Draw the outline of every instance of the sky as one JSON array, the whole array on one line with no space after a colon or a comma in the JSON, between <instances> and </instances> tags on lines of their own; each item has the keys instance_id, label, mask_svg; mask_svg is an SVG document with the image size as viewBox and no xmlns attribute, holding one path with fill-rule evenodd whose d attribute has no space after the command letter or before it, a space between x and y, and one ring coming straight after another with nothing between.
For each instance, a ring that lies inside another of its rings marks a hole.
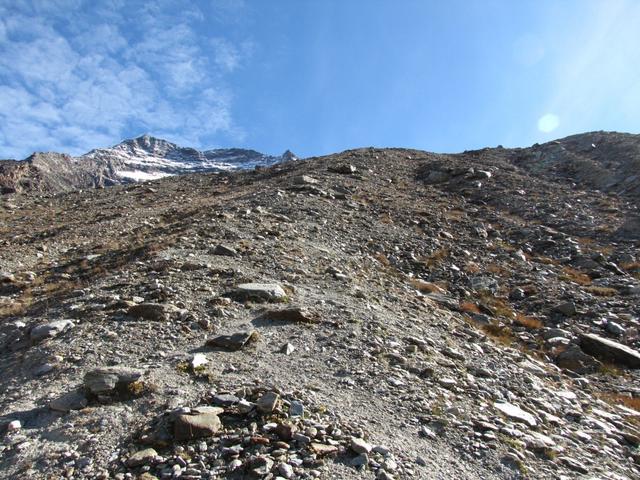
<instances>
[{"instance_id":1,"label":"sky","mask_svg":"<svg viewBox=\"0 0 640 480\"><path fill-rule=\"evenodd\" d=\"M585 131L611 130L640 133L640 1L634 0L231 0L190 1L146 0L0 0L0 158L24 158L34 151L57 151L77 155L145 133L199 149L241 147L277 155L289 149L303 158L366 146L415 148L440 152L455 152L488 146L526 146Z\"/></svg>"}]
</instances>

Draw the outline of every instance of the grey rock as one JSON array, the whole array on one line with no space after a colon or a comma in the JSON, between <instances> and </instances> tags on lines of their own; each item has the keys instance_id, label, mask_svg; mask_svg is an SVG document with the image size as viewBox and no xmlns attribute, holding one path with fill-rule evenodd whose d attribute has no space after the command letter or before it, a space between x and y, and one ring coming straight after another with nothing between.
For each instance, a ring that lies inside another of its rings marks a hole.
<instances>
[{"instance_id":1,"label":"grey rock","mask_svg":"<svg viewBox=\"0 0 640 480\"><path fill-rule=\"evenodd\" d=\"M640 368L640 352L612 340L604 338L594 334L584 334L580 336L580 346L584 352L606 361L611 361L626 365L632 368Z\"/></svg>"},{"instance_id":2,"label":"grey rock","mask_svg":"<svg viewBox=\"0 0 640 480\"><path fill-rule=\"evenodd\" d=\"M269 413L274 411L279 401L280 397L277 393L273 392L267 392L260 397L256 403L257 409L261 412L265 413Z\"/></svg>"},{"instance_id":3,"label":"grey rock","mask_svg":"<svg viewBox=\"0 0 640 480\"><path fill-rule=\"evenodd\" d=\"M372 450L373 446L367 442L363 439L355 437L352 437L350 441L350 448L355 452L360 454L364 453L369 454Z\"/></svg>"},{"instance_id":4,"label":"grey rock","mask_svg":"<svg viewBox=\"0 0 640 480\"><path fill-rule=\"evenodd\" d=\"M262 477L270 473L274 466L274 462L271 458L264 456L257 456L251 458L248 463L248 468L251 473L256 476Z\"/></svg>"},{"instance_id":5,"label":"grey rock","mask_svg":"<svg viewBox=\"0 0 640 480\"><path fill-rule=\"evenodd\" d=\"M369 462L369 458L367 454L365 453L361 453L353 459L348 463L352 466L357 467L363 467L367 466Z\"/></svg>"},{"instance_id":6,"label":"grey rock","mask_svg":"<svg viewBox=\"0 0 640 480\"><path fill-rule=\"evenodd\" d=\"M517 422L524 423L534 428L537 424L535 417L531 414L523 410L519 407L510 403L506 402L495 402L494 405L495 408L504 414L509 418Z\"/></svg>"},{"instance_id":7,"label":"grey rock","mask_svg":"<svg viewBox=\"0 0 640 480\"><path fill-rule=\"evenodd\" d=\"M563 302L554 306L553 311L560 313L565 316L570 317L576 314L577 310L576 306L574 302L566 301L568 302Z\"/></svg>"},{"instance_id":8,"label":"grey rock","mask_svg":"<svg viewBox=\"0 0 640 480\"><path fill-rule=\"evenodd\" d=\"M235 298L241 301L259 301L274 302L283 301L287 298L286 293L282 287L278 284L260 283L245 283L237 286L231 294Z\"/></svg>"},{"instance_id":9,"label":"grey rock","mask_svg":"<svg viewBox=\"0 0 640 480\"><path fill-rule=\"evenodd\" d=\"M88 405L87 397L82 393L78 391L74 391L65 394L53 400L49 404L49 408L55 411L67 413L72 410L80 410Z\"/></svg>"},{"instance_id":10,"label":"grey rock","mask_svg":"<svg viewBox=\"0 0 640 480\"><path fill-rule=\"evenodd\" d=\"M45 324L39 325L33 328L30 333L30 339L34 342L38 342L43 340L47 338L52 338L69 329L75 326L71 320L58 320Z\"/></svg>"},{"instance_id":11,"label":"grey rock","mask_svg":"<svg viewBox=\"0 0 640 480\"><path fill-rule=\"evenodd\" d=\"M291 355L295 350L295 346L288 342L282 346L280 350L283 353L288 356L289 355Z\"/></svg>"},{"instance_id":12,"label":"grey rock","mask_svg":"<svg viewBox=\"0 0 640 480\"><path fill-rule=\"evenodd\" d=\"M101 394L111 393L118 388L132 383L136 381L142 376L143 372L137 370L124 367L101 367L90 371L85 374L84 381L85 388L91 393L96 395Z\"/></svg>"},{"instance_id":13,"label":"grey rock","mask_svg":"<svg viewBox=\"0 0 640 480\"><path fill-rule=\"evenodd\" d=\"M621 325L617 323L612 321L608 321L605 327L605 330L609 333L616 336L622 336L625 334L626 330Z\"/></svg>"},{"instance_id":14,"label":"grey rock","mask_svg":"<svg viewBox=\"0 0 640 480\"><path fill-rule=\"evenodd\" d=\"M136 467L147 464L151 463L158 455L155 449L151 448L148 448L137 452L133 454L127 459L126 463L128 467Z\"/></svg>"},{"instance_id":15,"label":"grey rock","mask_svg":"<svg viewBox=\"0 0 640 480\"><path fill-rule=\"evenodd\" d=\"M304 415L304 406L302 402L295 400L294 400L290 402L289 415L292 417L300 417Z\"/></svg>"},{"instance_id":16,"label":"grey rock","mask_svg":"<svg viewBox=\"0 0 640 480\"><path fill-rule=\"evenodd\" d=\"M230 394L218 394L213 397L212 401L214 405L227 406L231 406L236 404L240 402L240 398L234 395Z\"/></svg>"}]
</instances>

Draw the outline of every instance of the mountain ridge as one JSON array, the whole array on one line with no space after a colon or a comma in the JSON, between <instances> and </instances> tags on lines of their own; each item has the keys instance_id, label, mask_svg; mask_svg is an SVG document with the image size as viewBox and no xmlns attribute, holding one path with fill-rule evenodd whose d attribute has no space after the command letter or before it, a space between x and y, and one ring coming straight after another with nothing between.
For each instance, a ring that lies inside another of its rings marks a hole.
<instances>
[{"instance_id":1,"label":"mountain ridge","mask_svg":"<svg viewBox=\"0 0 640 480\"><path fill-rule=\"evenodd\" d=\"M99 188L156 179L166 176L200 172L218 172L228 170L262 167L285 161L296 160L296 156L287 149L280 157L263 154L254 150L237 148L199 150L188 147L181 147L169 141L147 135L125 140L111 147L94 149L82 155L75 157L63 153L51 152L36 152L22 161L8 160L0 160L0 193L37 193L52 194L87 188Z\"/></svg>"}]
</instances>

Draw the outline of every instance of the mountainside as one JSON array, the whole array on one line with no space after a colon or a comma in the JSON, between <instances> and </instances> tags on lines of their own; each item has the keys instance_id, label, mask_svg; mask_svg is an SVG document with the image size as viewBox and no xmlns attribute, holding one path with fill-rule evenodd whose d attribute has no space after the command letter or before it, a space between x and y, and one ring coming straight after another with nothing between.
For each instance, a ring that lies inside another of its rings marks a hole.
<instances>
[{"instance_id":1,"label":"mountainside","mask_svg":"<svg viewBox=\"0 0 640 480\"><path fill-rule=\"evenodd\" d=\"M219 171L254 168L296 159L295 155L288 151L279 157L266 155L252 150L240 149L220 149L201 151L191 148L184 148L166 141L145 135L134 139L126 140L111 148L93 150L79 157L74 157L57 153L36 153L21 162L11 161L0 161L0 193L30 192L50 194L80 189L102 187L156 179L166 176L198 172Z\"/></svg>"},{"instance_id":2,"label":"mountainside","mask_svg":"<svg viewBox=\"0 0 640 480\"><path fill-rule=\"evenodd\" d=\"M577 136L526 149L491 148L449 155L402 149L365 148L257 169L173 176L150 182L50 196L9 195L0 206L0 478L190 479L468 479L640 479L640 220L633 166L640 148L637 135L596 133ZM166 147L159 142L145 151L166 159ZM608 180L586 174L591 169L608 167ZM136 152L134 143L121 150Z\"/></svg>"}]
</instances>

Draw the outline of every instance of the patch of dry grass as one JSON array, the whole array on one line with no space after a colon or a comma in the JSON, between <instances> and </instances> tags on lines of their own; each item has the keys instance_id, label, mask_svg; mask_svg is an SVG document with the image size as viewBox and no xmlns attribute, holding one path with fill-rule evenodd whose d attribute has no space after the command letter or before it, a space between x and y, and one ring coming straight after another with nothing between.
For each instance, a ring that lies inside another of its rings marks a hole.
<instances>
[{"instance_id":1,"label":"patch of dry grass","mask_svg":"<svg viewBox=\"0 0 640 480\"><path fill-rule=\"evenodd\" d=\"M544 323L540 320L534 317L525 315L517 312L514 322L517 324L530 329L539 329L543 327Z\"/></svg>"},{"instance_id":2,"label":"patch of dry grass","mask_svg":"<svg viewBox=\"0 0 640 480\"><path fill-rule=\"evenodd\" d=\"M479 308L475 303L466 301L462 301L464 302L460 302L460 310L465 313L473 314L477 314L481 313L480 309Z\"/></svg>"},{"instance_id":3,"label":"patch of dry grass","mask_svg":"<svg viewBox=\"0 0 640 480\"><path fill-rule=\"evenodd\" d=\"M626 407L640 412L640 397L636 397L625 395L618 393L605 393L607 394L602 394L601 398L606 402L612 405L623 405Z\"/></svg>"},{"instance_id":4,"label":"patch of dry grass","mask_svg":"<svg viewBox=\"0 0 640 480\"><path fill-rule=\"evenodd\" d=\"M571 282L575 283L579 285L586 286L591 284L592 280L590 276L578 270L568 266L565 266L562 270L562 274L559 275L559 279L567 282Z\"/></svg>"},{"instance_id":5,"label":"patch of dry grass","mask_svg":"<svg viewBox=\"0 0 640 480\"><path fill-rule=\"evenodd\" d=\"M416 289L421 292L426 293L445 293L446 290L440 286L434 283L425 281L420 279L411 279L410 284Z\"/></svg>"},{"instance_id":6,"label":"patch of dry grass","mask_svg":"<svg viewBox=\"0 0 640 480\"><path fill-rule=\"evenodd\" d=\"M514 342L514 338L511 329L507 326L496 322L481 326L481 328L487 336L488 336L498 343L506 346L510 346Z\"/></svg>"},{"instance_id":7,"label":"patch of dry grass","mask_svg":"<svg viewBox=\"0 0 640 480\"><path fill-rule=\"evenodd\" d=\"M584 290L594 295L604 297L608 297L617 295L618 291L614 288L597 286L585 286Z\"/></svg>"}]
</instances>

